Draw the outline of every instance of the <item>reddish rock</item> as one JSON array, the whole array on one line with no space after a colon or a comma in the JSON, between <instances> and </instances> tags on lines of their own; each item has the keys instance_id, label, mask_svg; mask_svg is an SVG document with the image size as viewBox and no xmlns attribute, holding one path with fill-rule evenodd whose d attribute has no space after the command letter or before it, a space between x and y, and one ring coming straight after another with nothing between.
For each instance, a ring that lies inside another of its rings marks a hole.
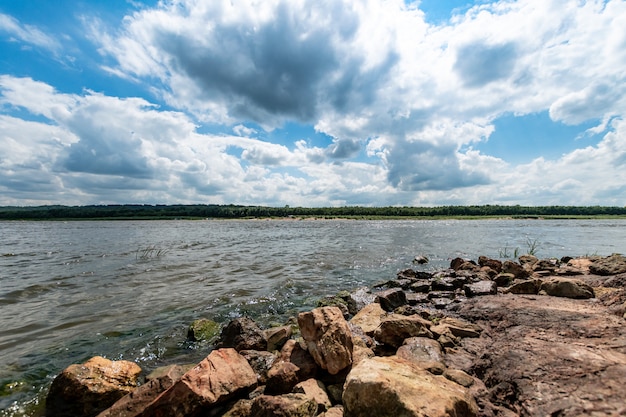
<instances>
[{"instance_id":1,"label":"reddish rock","mask_svg":"<svg viewBox=\"0 0 626 417\"><path fill-rule=\"evenodd\" d=\"M222 330L218 346L224 348L233 348L238 351L245 350L267 350L267 341L264 333L253 320L247 317L242 317L233 320Z\"/></svg>"},{"instance_id":2,"label":"reddish rock","mask_svg":"<svg viewBox=\"0 0 626 417\"><path fill-rule=\"evenodd\" d=\"M305 381L298 383L294 388L293 393L301 393L314 400L318 406L317 409L317 414L324 412L329 409L332 405L324 385L321 381L312 378Z\"/></svg>"},{"instance_id":3,"label":"reddish rock","mask_svg":"<svg viewBox=\"0 0 626 417\"><path fill-rule=\"evenodd\" d=\"M278 327L274 327L263 331L265 340L267 341L267 350L269 351L280 350L287 340L291 337L293 332L291 326L282 326Z\"/></svg>"},{"instance_id":4,"label":"reddish rock","mask_svg":"<svg viewBox=\"0 0 626 417\"><path fill-rule=\"evenodd\" d=\"M485 266L490 268L498 273L502 272L502 262L498 260L489 258L485 256L480 256L478 260L478 264L482 267L486 267Z\"/></svg>"},{"instance_id":5,"label":"reddish rock","mask_svg":"<svg viewBox=\"0 0 626 417\"><path fill-rule=\"evenodd\" d=\"M294 340L289 340L284 346L278 360L275 362L267 373L267 384L265 392L268 394L283 394L291 392L296 384L307 379L315 377L318 370L318 366L308 351L304 349Z\"/></svg>"},{"instance_id":6,"label":"reddish rock","mask_svg":"<svg viewBox=\"0 0 626 417\"><path fill-rule=\"evenodd\" d=\"M503 263L502 268L502 273L513 274L516 279L524 279L529 277L530 275L529 271L527 270L519 264L515 262L507 260Z\"/></svg>"},{"instance_id":7,"label":"reddish rock","mask_svg":"<svg viewBox=\"0 0 626 417\"><path fill-rule=\"evenodd\" d=\"M309 352L319 366L333 375L338 373L352 364L352 353L353 345L351 333L347 322L344 318L341 310L335 307L322 307L314 309L310 312L303 312L298 315L298 322L302 336L306 343Z\"/></svg>"},{"instance_id":8,"label":"reddish rock","mask_svg":"<svg viewBox=\"0 0 626 417\"><path fill-rule=\"evenodd\" d=\"M244 357L231 348L222 348L212 352L202 361L188 372L176 383L162 394L140 415L144 417L179 417L195 415L209 408L252 390L257 384L256 374Z\"/></svg>"},{"instance_id":9,"label":"reddish rock","mask_svg":"<svg viewBox=\"0 0 626 417\"><path fill-rule=\"evenodd\" d=\"M513 294L538 294L542 281L537 279L533 280L514 280L510 287L505 290L505 292Z\"/></svg>"},{"instance_id":10,"label":"reddish rock","mask_svg":"<svg viewBox=\"0 0 626 417\"><path fill-rule=\"evenodd\" d=\"M68 367L55 378L51 386L46 399L46 415L51 417L62 416L93 416L114 404L118 400L135 389L138 383L137 379L142 370L137 364L127 361L112 361L96 355L81 365L75 364Z\"/></svg>"},{"instance_id":11,"label":"reddish rock","mask_svg":"<svg viewBox=\"0 0 626 417\"><path fill-rule=\"evenodd\" d=\"M374 332L379 326L383 318L387 316L387 314L378 303L373 303L367 305L360 310L350 321L351 324L358 326L364 331L367 336L372 336Z\"/></svg>"}]
</instances>

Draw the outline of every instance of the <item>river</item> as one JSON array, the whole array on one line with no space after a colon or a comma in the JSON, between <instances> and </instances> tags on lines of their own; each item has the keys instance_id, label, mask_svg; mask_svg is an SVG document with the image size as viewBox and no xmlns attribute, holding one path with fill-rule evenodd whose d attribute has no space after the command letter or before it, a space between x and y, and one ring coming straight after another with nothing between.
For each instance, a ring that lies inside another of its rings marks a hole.
<instances>
[{"instance_id":1,"label":"river","mask_svg":"<svg viewBox=\"0 0 626 417\"><path fill-rule=\"evenodd\" d=\"M500 259L533 250L541 257L605 255L626 250L626 220L408 220L404 221L306 220L227 220L167 221L0 222L0 416L40 415L40 404L53 377L69 364L82 362L94 355L135 361L146 370L174 361L193 362L207 355L207 347L185 343L186 328L193 319L205 317L221 322L247 314L263 325L281 322L303 310L314 307L318 299L342 289L352 289L395 277L396 271L412 266L411 260L420 253L430 259L424 270L446 268L453 257L477 258L480 254Z\"/></svg>"}]
</instances>

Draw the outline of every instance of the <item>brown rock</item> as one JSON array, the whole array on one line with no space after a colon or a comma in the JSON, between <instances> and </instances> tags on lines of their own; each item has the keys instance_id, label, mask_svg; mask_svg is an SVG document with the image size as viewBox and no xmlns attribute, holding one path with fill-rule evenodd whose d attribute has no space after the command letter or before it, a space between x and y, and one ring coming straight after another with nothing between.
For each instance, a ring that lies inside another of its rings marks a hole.
<instances>
[{"instance_id":1,"label":"brown rock","mask_svg":"<svg viewBox=\"0 0 626 417\"><path fill-rule=\"evenodd\" d=\"M429 329L431 323L418 315L408 316L404 316L395 314L391 314L383 319L380 325L375 331L373 337L379 342L396 348L402 345L405 339L412 337L428 337L432 338L432 334Z\"/></svg>"},{"instance_id":2,"label":"brown rock","mask_svg":"<svg viewBox=\"0 0 626 417\"><path fill-rule=\"evenodd\" d=\"M444 373L445 367L443 353L441 346L438 342L432 339L421 337L407 338L402 346L397 349L396 356L400 358L416 364L423 369L427 370L433 374L440 375Z\"/></svg>"},{"instance_id":3,"label":"brown rock","mask_svg":"<svg viewBox=\"0 0 626 417\"><path fill-rule=\"evenodd\" d=\"M546 294L553 296L580 299L594 298L595 294L593 288L581 280L569 278L552 278L541 283L540 291L545 291Z\"/></svg>"},{"instance_id":4,"label":"brown rock","mask_svg":"<svg viewBox=\"0 0 626 417\"><path fill-rule=\"evenodd\" d=\"M500 273L493 279L496 283L498 287L506 287L510 286L513 281L514 281L515 277L513 274L507 273Z\"/></svg>"},{"instance_id":5,"label":"brown rock","mask_svg":"<svg viewBox=\"0 0 626 417\"><path fill-rule=\"evenodd\" d=\"M523 266L529 265L527 266L531 267L534 265L539 261L537 257L533 255L530 255L526 254L528 255L523 255L519 257L520 264Z\"/></svg>"},{"instance_id":6,"label":"brown rock","mask_svg":"<svg viewBox=\"0 0 626 417\"><path fill-rule=\"evenodd\" d=\"M376 293L376 302L380 304L382 308L386 311L392 311L396 308L401 306L407 304L406 296L404 292L401 288L393 288L387 290Z\"/></svg>"},{"instance_id":7,"label":"brown rock","mask_svg":"<svg viewBox=\"0 0 626 417\"><path fill-rule=\"evenodd\" d=\"M146 417L173 417L194 415L208 408L224 402L253 389L257 384L256 374L245 359L232 348L222 348L211 352L208 356L197 365L186 373L180 380L162 394L140 415Z\"/></svg>"},{"instance_id":8,"label":"brown rock","mask_svg":"<svg viewBox=\"0 0 626 417\"><path fill-rule=\"evenodd\" d=\"M58 416L86 416L95 415L112 405L122 397L134 390L137 386L137 379L142 370L137 364L127 361L112 361L96 355L81 365L75 364L68 367L55 378L50 388L46 401L46 415L51 417Z\"/></svg>"},{"instance_id":9,"label":"brown rock","mask_svg":"<svg viewBox=\"0 0 626 417\"><path fill-rule=\"evenodd\" d=\"M469 284L464 285L464 291L467 297L480 296L488 295L492 295L497 293L497 286L496 282L488 280L484 280Z\"/></svg>"},{"instance_id":10,"label":"brown rock","mask_svg":"<svg viewBox=\"0 0 626 417\"><path fill-rule=\"evenodd\" d=\"M614 275L621 274L626 272L626 257L620 254L613 254L613 255L597 260L589 265L589 270L592 274L603 275Z\"/></svg>"},{"instance_id":11,"label":"brown rock","mask_svg":"<svg viewBox=\"0 0 626 417\"><path fill-rule=\"evenodd\" d=\"M316 362L321 368L325 369L332 375L336 374L352 364L352 353L353 345L351 333L349 327L340 310L335 307L323 307L314 309L310 312L303 312L298 315L298 322L302 336L306 343L309 352Z\"/></svg>"},{"instance_id":12,"label":"brown rock","mask_svg":"<svg viewBox=\"0 0 626 417\"><path fill-rule=\"evenodd\" d=\"M464 387L468 388L473 385L475 381L473 377L461 370L453 369L447 369L443 375L448 379Z\"/></svg>"},{"instance_id":13,"label":"brown rock","mask_svg":"<svg viewBox=\"0 0 626 417\"><path fill-rule=\"evenodd\" d=\"M344 417L344 413L343 406L338 405L340 406L336 406L332 407L324 413L319 416L321 417Z\"/></svg>"},{"instance_id":14,"label":"brown rock","mask_svg":"<svg viewBox=\"0 0 626 417\"><path fill-rule=\"evenodd\" d=\"M513 274L516 279L524 279L529 277L530 275L529 271L525 269L519 264L515 262L507 260L503 264L502 268L502 272L505 273Z\"/></svg>"},{"instance_id":15,"label":"brown rock","mask_svg":"<svg viewBox=\"0 0 626 417\"><path fill-rule=\"evenodd\" d=\"M160 368L154 371L146 378L147 382L126 395L116 402L109 408L98 415L98 417L133 417L142 413L146 407L154 401L157 396L175 384L186 372L185 368L179 365L171 365L166 367Z\"/></svg>"},{"instance_id":16,"label":"brown rock","mask_svg":"<svg viewBox=\"0 0 626 417\"><path fill-rule=\"evenodd\" d=\"M262 385L266 384L269 370L278 358L274 353L264 351L244 350L239 352L248 362L257 375L258 383Z\"/></svg>"},{"instance_id":17,"label":"brown rock","mask_svg":"<svg viewBox=\"0 0 626 417\"><path fill-rule=\"evenodd\" d=\"M282 394L290 392L296 384L307 379L312 378L317 374L318 366L308 351L304 349L295 340L291 339L285 343L278 359L272 366L267 374L267 381L266 394Z\"/></svg>"},{"instance_id":18,"label":"brown rock","mask_svg":"<svg viewBox=\"0 0 626 417\"><path fill-rule=\"evenodd\" d=\"M530 294L528 295L538 294L542 281L536 279L534 280L515 280L511 285L505 292L513 294Z\"/></svg>"},{"instance_id":19,"label":"brown rock","mask_svg":"<svg viewBox=\"0 0 626 417\"><path fill-rule=\"evenodd\" d=\"M315 417L318 407L315 401L304 394L296 393L292 393L275 396L262 395L254 399L252 403L251 415L255 417Z\"/></svg>"},{"instance_id":20,"label":"brown rock","mask_svg":"<svg viewBox=\"0 0 626 417\"><path fill-rule=\"evenodd\" d=\"M478 264L482 267L486 266L499 273L502 271L502 262L498 260L489 258L485 256L480 256L478 260Z\"/></svg>"},{"instance_id":21,"label":"brown rock","mask_svg":"<svg viewBox=\"0 0 626 417\"><path fill-rule=\"evenodd\" d=\"M248 399L240 399L228 409L225 413L220 415L220 417L252 417L251 411L252 407L252 400Z\"/></svg>"},{"instance_id":22,"label":"brown rock","mask_svg":"<svg viewBox=\"0 0 626 417\"><path fill-rule=\"evenodd\" d=\"M245 350L267 350L267 341L264 333L253 320L247 317L242 317L233 320L225 327L222 330L218 346L224 348L233 348L238 351Z\"/></svg>"},{"instance_id":23,"label":"brown rock","mask_svg":"<svg viewBox=\"0 0 626 417\"><path fill-rule=\"evenodd\" d=\"M309 398L313 399L316 403L318 405L317 410L317 414L324 412L329 409L332 405L324 385L321 381L312 378L305 381L301 382L295 386L293 392L298 393L305 394Z\"/></svg>"},{"instance_id":24,"label":"brown rock","mask_svg":"<svg viewBox=\"0 0 626 417\"><path fill-rule=\"evenodd\" d=\"M391 357L378 357L366 360L356 365L347 376L343 397L344 412L346 416L355 417L392 417L401 416L405 417L420 416L438 417L449 416L476 416L478 409L467 389L441 376L436 376L403 359L391 355Z\"/></svg>"},{"instance_id":25,"label":"brown rock","mask_svg":"<svg viewBox=\"0 0 626 417\"><path fill-rule=\"evenodd\" d=\"M378 303L373 303L365 306L350 320L350 323L360 327L367 335L372 336L374 332L379 326L382 320L387 314Z\"/></svg>"},{"instance_id":26,"label":"brown rock","mask_svg":"<svg viewBox=\"0 0 626 417\"><path fill-rule=\"evenodd\" d=\"M267 350L269 351L280 350L286 341L291 337L293 332L291 326L282 326L278 327L274 327L263 331L264 337L267 342Z\"/></svg>"}]
</instances>

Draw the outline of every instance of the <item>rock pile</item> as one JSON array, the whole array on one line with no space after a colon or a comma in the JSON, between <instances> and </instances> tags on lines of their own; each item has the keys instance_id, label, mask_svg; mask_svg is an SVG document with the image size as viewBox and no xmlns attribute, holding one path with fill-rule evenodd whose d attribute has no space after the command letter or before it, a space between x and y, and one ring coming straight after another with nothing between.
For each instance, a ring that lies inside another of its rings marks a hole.
<instances>
[{"instance_id":1,"label":"rock pile","mask_svg":"<svg viewBox=\"0 0 626 417\"><path fill-rule=\"evenodd\" d=\"M615 276L603 275L602 282L588 278L594 263L615 269L615 262L607 266L605 259L540 259L524 255L518 262L479 258L477 262L454 258L449 269L435 273L408 269L398 272L396 279L379 284L371 291L361 289L352 293L344 292L320 301L320 307L299 314L297 321L300 337L289 325L263 330L248 317L237 318L223 327L210 354L197 365L186 368L176 365L160 369L146 377L146 382L137 386L138 366L124 361L101 363L102 359L93 359L82 365L71 365L54 380L47 399L47 416L239 416L324 416L432 416L545 415L550 413L524 396L539 395L535 388L550 385L539 379L536 387L532 374L518 373L509 367L514 362L516 337L528 345L526 354L548 369L551 362L533 349L538 342L525 342L524 333L500 334L497 326L506 322L521 326L525 320L532 322L533 313L527 309L529 300L558 298L567 301L547 303L566 306L569 312L578 304L594 297L598 288L615 305L626 300L621 288L607 289L606 285L626 282ZM626 368L626 331L615 330L614 341L624 341L624 353L617 351L608 355L615 372ZM574 399L559 403L558 392L542 392L552 405L564 403L556 415L574 415L582 410ZM563 318L559 316L546 329L561 335ZM524 305L523 318L516 316L516 304ZM619 321L624 313L613 307L614 318ZM610 398L609 390L602 387L605 398ZM493 346L509 350L502 352L493 350ZM558 378L555 367L549 377ZM541 317L541 323L549 322L550 317Z\"/></svg>"}]
</instances>

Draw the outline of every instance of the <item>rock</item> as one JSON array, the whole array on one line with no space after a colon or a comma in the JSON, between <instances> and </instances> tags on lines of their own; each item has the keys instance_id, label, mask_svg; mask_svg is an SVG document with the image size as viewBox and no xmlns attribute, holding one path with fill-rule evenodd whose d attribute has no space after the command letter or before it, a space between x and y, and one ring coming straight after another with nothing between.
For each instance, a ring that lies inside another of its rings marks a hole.
<instances>
[{"instance_id":1,"label":"rock","mask_svg":"<svg viewBox=\"0 0 626 417\"><path fill-rule=\"evenodd\" d=\"M192 322L188 329L187 335L187 339L192 342L203 341L210 341L219 335L220 331L220 325L216 322L212 320L203 318L204 319L199 319Z\"/></svg>"},{"instance_id":2,"label":"rock","mask_svg":"<svg viewBox=\"0 0 626 417\"><path fill-rule=\"evenodd\" d=\"M626 258L620 254L615 254L598 260L589 265L589 271L593 274L606 276L609 275L614 275L621 274L626 272Z\"/></svg>"},{"instance_id":3,"label":"rock","mask_svg":"<svg viewBox=\"0 0 626 417\"><path fill-rule=\"evenodd\" d=\"M268 372L279 357L273 353L265 351L244 350L239 352L248 362L256 374L257 378L259 384L263 385L267 383Z\"/></svg>"},{"instance_id":4,"label":"rock","mask_svg":"<svg viewBox=\"0 0 626 417\"><path fill-rule=\"evenodd\" d=\"M370 292L369 288L363 287L365 288L360 288L354 291L350 294L351 298L355 301L357 313L366 306L375 302L376 296Z\"/></svg>"},{"instance_id":5,"label":"rock","mask_svg":"<svg viewBox=\"0 0 626 417\"><path fill-rule=\"evenodd\" d=\"M412 337L428 337L432 338L432 334L428 329L431 323L418 315L408 316L404 316L395 314L391 314L383 319L379 327L374 332L373 336L375 340L381 343L397 348L402 345L405 339Z\"/></svg>"},{"instance_id":6,"label":"rock","mask_svg":"<svg viewBox=\"0 0 626 417\"><path fill-rule=\"evenodd\" d=\"M315 309L310 312L303 312L298 315L298 322L302 336L306 343L307 349L316 362L321 368L326 370L332 375L336 374L352 364L352 353L353 345L351 333L348 324L338 308L334 307L324 307Z\"/></svg>"},{"instance_id":7,"label":"rock","mask_svg":"<svg viewBox=\"0 0 626 417\"><path fill-rule=\"evenodd\" d=\"M251 410L251 415L255 417L315 417L318 406L315 401L304 394L296 393L290 393L276 396L262 395L253 400Z\"/></svg>"},{"instance_id":8,"label":"rock","mask_svg":"<svg viewBox=\"0 0 626 417\"><path fill-rule=\"evenodd\" d=\"M140 415L144 417L173 417L195 415L207 408L217 405L248 392L257 386L257 378L255 373L244 357L231 348L222 348L211 352L207 357L189 371L175 384L160 395Z\"/></svg>"},{"instance_id":9,"label":"rock","mask_svg":"<svg viewBox=\"0 0 626 417\"><path fill-rule=\"evenodd\" d=\"M407 304L406 296L403 290L399 288L395 288L387 290L376 293L376 302L380 304L382 308L386 311L392 311L396 308L402 305Z\"/></svg>"},{"instance_id":10,"label":"rock","mask_svg":"<svg viewBox=\"0 0 626 417\"><path fill-rule=\"evenodd\" d=\"M344 314L346 318L357 313L358 311L357 302L348 291L341 291L333 296L327 297L319 301L317 307L335 306L340 308ZM391 288L401 286L401 282L391 280L384 283Z\"/></svg>"},{"instance_id":11,"label":"rock","mask_svg":"<svg viewBox=\"0 0 626 417\"><path fill-rule=\"evenodd\" d=\"M416 365L395 356L389 357L377 357L363 361L353 367L346 380L343 396L344 411L346 416L355 417L394 417L399 416L408 417L476 416L478 411L477 406L467 389L441 376L436 376L420 368Z\"/></svg>"},{"instance_id":12,"label":"rock","mask_svg":"<svg viewBox=\"0 0 626 417\"><path fill-rule=\"evenodd\" d=\"M515 278L514 274L508 273L500 273L493 279L497 286L500 287L507 287L511 285Z\"/></svg>"},{"instance_id":13,"label":"rock","mask_svg":"<svg viewBox=\"0 0 626 417\"><path fill-rule=\"evenodd\" d=\"M172 365L159 368L146 377L146 383L140 386L114 403L111 407L99 414L98 417L133 417L142 413L146 407L154 401L157 396L172 386L186 373L186 368L179 365Z\"/></svg>"},{"instance_id":14,"label":"rock","mask_svg":"<svg viewBox=\"0 0 626 417\"><path fill-rule=\"evenodd\" d=\"M318 370L318 366L312 356L295 340L291 339L285 343L278 359L272 366L267 373L267 386L265 392L268 394L282 394L291 392L294 386L300 382L316 376Z\"/></svg>"},{"instance_id":15,"label":"rock","mask_svg":"<svg viewBox=\"0 0 626 417\"><path fill-rule=\"evenodd\" d=\"M291 326L281 326L279 327L274 327L263 331L265 340L267 341L267 349L269 352L281 349L285 342L291 338L293 332Z\"/></svg>"},{"instance_id":16,"label":"rock","mask_svg":"<svg viewBox=\"0 0 626 417\"><path fill-rule=\"evenodd\" d=\"M331 408L324 413L319 415L321 416L319 417L343 417L344 413L343 406L338 405L338 406L331 407Z\"/></svg>"},{"instance_id":17,"label":"rock","mask_svg":"<svg viewBox=\"0 0 626 417\"><path fill-rule=\"evenodd\" d=\"M456 287L453 281L455 279L451 277L434 278L431 282L431 287L432 291L453 291Z\"/></svg>"},{"instance_id":18,"label":"rock","mask_svg":"<svg viewBox=\"0 0 626 417\"><path fill-rule=\"evenodd\" d=\"M416 280L418 281L414 281L409 287L409 291L410 290L417 293L426 293L430 291L430 280ZM406 294L406 295L408 299L409 294Z\"/></svg>"},{"instance_id":19,"label":"rock","mask_svg":"<svg viewBox=\"0 0 626 417\"><path fill-rule=\"evenodd\" d=\"M480 296L497 294L497 286L496 282L492 281L479 281L474 283L465 285L464 290L467 297Z\"/></svg>"},{"instance_id":20,"label":"rock","mask_svg":"<svg viewBox=\"0 0 626 417\"><path fill-rule=\"evenodd\" d=\"M382 320L387 314L378 303L372 303L361 309L350 321L353 325L359 326L368 336L372 336L374 332L379 326Z\"/></svg>"},{"instance_id":21,"label":"rock","mask_svg":"<svg viewBox=\"0 0 626 417\"><path fill-rule=\"evenodd\" d=\"M220 415L220 417L252 417L251 411L252 407L252 400L248 399L240 399L228 409L225 413Z\"/></svg>"},{"instance_id":22,"label":"rock","mask_svg":"<svg viewBox=\"0 0 626 417\"><path fill-rule=\"evenodd\" d=\"M478 260L478 264L482 267L486 266L499 273L502 271L502 262L498 260L489 258L485 256L480 256Z\"/></svg>"},{"instance_id":23,"label":"rock","mask_svg":"<svg viewBox=\"0 0 626 417\"><path fill-rule=\"evenodd\" d=\"M431 331L435 337L439 337L443 335L451 334L455 337L462 338L475 338L479 337L483 329L479 325L473 324L463 320L447 317L440 320L436 326L431 326Z\"/></svg>"},{"instance_id":24,"label":"rock","mask_svg":"<svg viewBox=\"0 0 626 417\"><path fill-rule=\"evenodd\" d=\"M309 398L313 399L317 405L317 409L316 414L322 413L329 409L332 405L324 385L321 381L312 378L295 385L293 392L296 393L300 393L304 394Z\"/></svg>"},{"instance_id":25,"label":"rock","mask_svg":"<svg viewBox=\"0 0 626 417\"><path fill-rule=\"evenodd\" d=\"M594 298L595 294L592 287L580 280L569 278L552 278L541 283L540 291L544 291L547 295L570 298L583 299Z\"/></svg>"},{"instance_id":26,"label":"rock","mask_svg":"<svg viewBox=\"0 0 626 417\"><path fill-rule=\"evenodd\" d=\"M418 255L413 259L413 263L420 264L425 264L429 262L429 260L426 256L422 255Z\"/></svg>"},{"instance_id":27,"label":"rock","mask_svg":"<svg viewBox=\"0 0 626 417\"><path fill-rule=\"evenodd\" d=\"M472 386L475 381L473 377L461 370L453 369L448 369L443 373L444 377L464 387L468 388Z\"/></svg>"},{"instance_id":28,"label":"rock","mask_svg":"<svg viewBox=\"0 0 626 417\"><path fill-rule=\"evenodd\" d=\"M408 305L410 306L414 306L420 304L424 304L429 303L430 299L427 294L423 293L407 293L406 296Z\"/></svg>"},{"instance_id":29,"label":"rock","mask_svg":"<svg viewBox=\"0 0 626 417\"><path fill-rule=\"evenodd\" d=\"M62 416L82 416L95 415L109 407L121 398L131 392L137 387L137 379L142 370L137 364L127 361L112 361L96 355L81 365L77 364L71 365L64 370L53 380L46 399L46 415L51 417Z\"/></svg>"},{"instance_id":30,"label":"rock","mask_svg":"<svg viewBox=\"0 0 626 417\"><path fill-rule=\"evenodd\" d=\"M538 258L536 256L527 254L523 255L518 258L521 265L524 266L529 265L527 266L531 267L538 262Z\"/></svg>"},{"instance_id":31,"label":"rock","mask_svg":"<svg viewBox=\"0 0 626 417\"><path fill-rule=\"evenodd\" d=\"M538 294L542 281L536 279L534 280L515 280L511 285L505 292L513 294Z\"/></svg>"},{"instance_id":32,"label":"rock","mask_svg":"<svg viewBox=\"0 0 626 417\"><path fill-rule=\"evenodd\" d=\"M421 337L412 337L405 340L402 346L399 347L396 353L396 357L412 362L429 371L436 374L442 374L445 369L444 357L441 345L433 339Z\"/></svg>"},{"instance_id":33,"label":"rock","mask_svg":"<svg viewBox=\"0 0 626 417\"><path fill-rule=\"evenodd\" d=\"M267 350L267 343L264 333L253 320L247 317L242 317L233 320L222 330L218 347L223 348L233 348L238 351L245 350Z\"/></svg>"},{"instance_id":34,"label":"rock","mask_svg":"<svg viewBox=\"0 0 626 417\"><path fill-rule=\"evenodd\" d=\"M397 279L422 280L429 280L432 276L431 272L422 271L418 271L408 268L397 273Z\"/></svg>"},{"instance_id":35,"label":"rock","mask_svg":"<svg viewBox=\"0 0 626 417\"><path fill-rule=\"evenodd\" d=\"M529 271L525 269L519 264L515 262L507 260L503 263L502 268L502 272L514 275L515 279L524 279L529 277L530 275Z\"/></svg>"}]
</instances>

